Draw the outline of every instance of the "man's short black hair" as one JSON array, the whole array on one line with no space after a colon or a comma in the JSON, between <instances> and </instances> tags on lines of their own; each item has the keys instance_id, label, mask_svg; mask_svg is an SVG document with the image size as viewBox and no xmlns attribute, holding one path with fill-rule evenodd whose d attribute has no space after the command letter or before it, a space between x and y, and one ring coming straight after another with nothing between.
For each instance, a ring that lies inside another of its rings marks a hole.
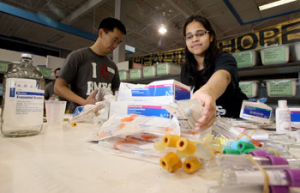
<instances>
[{"instance_id":1,"label":"man's short black hair","mask_svg":"<svg viewBox=\"0 0 300 193\"><path fill-rule=\"evenodd\" d=\"M120 30L125 36L126 34L126 29L122 22L119 20L114 18L108 17L110 18L106 18L102 20L100 24L98 29L102 28L104 30L108 32L110 32L114 30L114 28L116 28Z\"/></svg>"}]
</instances>

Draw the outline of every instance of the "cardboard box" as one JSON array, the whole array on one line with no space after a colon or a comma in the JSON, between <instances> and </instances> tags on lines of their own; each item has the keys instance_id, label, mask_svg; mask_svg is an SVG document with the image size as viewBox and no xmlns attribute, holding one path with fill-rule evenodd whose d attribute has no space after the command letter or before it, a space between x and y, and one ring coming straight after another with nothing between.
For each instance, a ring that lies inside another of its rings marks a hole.
<instances>
[{"instance_id":1,"label":"cardboard box","mask_svg":"<svg viewBox=\"0 0 300 193\"><path fill-rule=\"evenodd\" d=\"M119 89L117 101L126 101L147 102L153 102L161 104L169 104L175 102L175 100L183 100L190 99L190 87L183 84L175 80L172 79L170 80L155 81L147 85L125 83L121 82Z\"/></svg>"}]
</instances>

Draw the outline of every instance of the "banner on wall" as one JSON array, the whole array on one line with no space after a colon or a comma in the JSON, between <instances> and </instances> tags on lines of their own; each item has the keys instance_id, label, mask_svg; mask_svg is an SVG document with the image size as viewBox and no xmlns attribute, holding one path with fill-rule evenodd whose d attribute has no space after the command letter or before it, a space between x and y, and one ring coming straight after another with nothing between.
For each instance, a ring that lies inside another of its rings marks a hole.
<instances>
[{"instance_id":1,"label":"banner on wall","mask_svg":"<svg viewBox=\"0 0 300 193\"><path fill-rule=\"evenodd\" d=\"M300 41L300 18L298 18L262 29L253 32L242 36L223 41L218 43L219 47L222 47L224 51L232 52L236 52L249 50L253 50L272 45L278 45L289 44L294 43Z\"/></svg>"},{"instance_id":2,"label":"banner on wall","mask_svg":"<svg viewBox=\"0 0 300 193\"><path fill-rule=\"evenodd\" d=\"M295 43L300 41L300 17L292 20L281 23L276 25L261 29L245 35L227 40L218 42L218 46L223 48L223 50L231 53L236 52L257 49L264 47L264 46L277 44L278 45ZM132 63L139 63L145 66L149 66L158 63L169 62L179 64L181 65L184 61L185 57L184 48L177 49L165 52L135 57L131 59Z\"/></svg>"},{"instance_id":3,"label":"banner on wall","mask_svg":"<svg viewBox=\"0 0 300 193\"><path fill-rule=\"evenodd\" d=\"M133 63L139 63L144 65L145 66L150 66L157 63L162 63L167 62L179 64L181 65L183 63L185 55L184 54L184 48L180 48L178 49L172 50L160 53L150 54L151 55L146 55L135 57L131 59Z\"/></svg>"}]
</instances>

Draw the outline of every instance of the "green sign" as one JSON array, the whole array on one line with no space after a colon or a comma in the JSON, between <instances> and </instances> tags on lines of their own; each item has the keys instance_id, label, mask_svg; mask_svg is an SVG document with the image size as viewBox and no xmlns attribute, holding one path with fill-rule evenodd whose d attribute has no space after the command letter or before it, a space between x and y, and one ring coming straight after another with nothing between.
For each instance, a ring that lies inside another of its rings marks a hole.
<instances>
[{"instance_id":1,"label":"green sign","mask_svg":"<svg viewBox=\"0 0 300 193\"><path fill-rule=\"evenodd\" d=\"M240 82L239 85L240 89L241 87L242 92L246 94L248 98L249 97L253 97L253 92L251 91L253 91L252 87L252 83L250 82L244 83Z\"/></svg>"},{"instance_id":2,"label":"green sign","mask_svg":"<svg viewBox=\"0 0 300 193\"><path fill-rule=\"evenodd\" d=\"M127 78L127 73L129 72L125 71L119 71L120 80L126 80Z\"/></svg>"},{"instance_id":3,"label":"green sign","mask_svg":"<svg viewBox=\"0 0 300 193\"><path fill-rule=\"evenodd\" d=\"M272 82L266 83L269 84L268 92L269 96L274 97L285 97L294 96L295 91L295 87L293 83L293 81L279 81L275 82L276 81Z\"/></svg>"},{"instance_id":4,"label":"green sign","mask_svg":"<svg viewBox=\"0 0 300 193\"><path fill-rule=\"evenodd\" d=\"M6 73L7 71L8 64L5 62L0 62L0 73Z\"/></svg>"},{"instance_id":5,"label":"green sign","mask_svg":"<svg viewBox=\"0 0 300 193\"><path fill-rule=\"evenodd\" d=\"M141 69L131 69L130 72L130 79L136 79L141 78Z\"/></svg>"},{"instance_id":6,"label":"green sign","mask_svg":"<svg viewBox=\"0 0 300 193\"><path fill-rule=\"evenodd\" d=\"M253 66L254 65L253 62L253 53L251 52L243 52L239 53L234 53L233 55L237 63L238 68Z\"/></svg>"},{"instance_id":7,"label":"green sign","mask_svg":"<svg viewBox=\"0 0 300 193\"><path fill-rule=\"evenodd\" d=\"M40 67L36 68L39 70L44 77L45 78L50 79L51 77L51 69L47 68Z\"/></svg>"},{"instance_id":8,"label":"green sign","mask_svg":"<svg viewBox=\"0 0 300 193\"><path fill-rule=\"evenodd\" d=\"M166 75L167 73L167 64L165 63L166 64L161 64L157 65L157 75Z\"/></svg>"},{"instance_id":9,"label":"green sign","mask_svg":"<svg viewBox=\"0 0 300 193\"><path fill-rule=\"evenodd\" d=\"M286 47L280 46L281 47L277 47L264 49L262 51L264 54L264 64L276 64L283 63L287 62L288 58L286 50Z\"/></svg>"},{"instance_id":10,"label":"green sign","mask_svg":"<svg viewBox=\"0 0 300 193\"><path fill-rule=\"evenodd\" d=\"M155 76L156 71L155 66L150 66L148 67L143 67L143 77L151 77Z\"/></svg>"}]
</instances>

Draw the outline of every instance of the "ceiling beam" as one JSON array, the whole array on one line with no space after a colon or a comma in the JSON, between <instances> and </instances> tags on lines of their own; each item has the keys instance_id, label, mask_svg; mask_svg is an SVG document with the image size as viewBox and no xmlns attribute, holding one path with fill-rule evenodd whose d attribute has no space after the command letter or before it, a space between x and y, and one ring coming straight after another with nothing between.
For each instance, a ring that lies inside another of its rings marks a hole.
<instances>
[{"instance_id":1,"label":"ceiling beam","mask_svg":"<svg viewBox=\"0 0 300 193\"><path fill-rule=\"evenodd\" d=\"M94 8L103 4L108 0L89 0L79 8L67 16L65 19L61 20L61 22L69 25L71 24L77 19L81 17L87 13Z\"/></svg>"}]
</instances>

